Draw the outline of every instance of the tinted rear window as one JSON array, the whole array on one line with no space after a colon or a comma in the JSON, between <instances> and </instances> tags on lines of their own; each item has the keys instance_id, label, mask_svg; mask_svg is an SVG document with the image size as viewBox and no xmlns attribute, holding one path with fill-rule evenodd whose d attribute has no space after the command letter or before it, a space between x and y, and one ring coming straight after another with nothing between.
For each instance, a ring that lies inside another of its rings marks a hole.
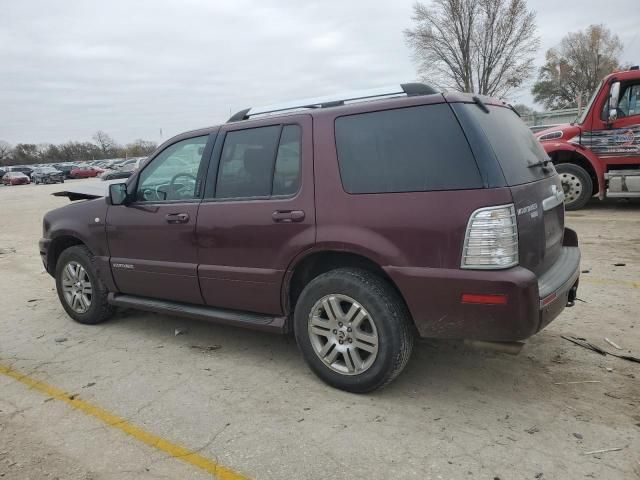
<instances>
[{"instance_id":1,"label":"tinted rear window","mask_svg":"<svg viewBox=\"0 0 640 480\"><path fill-rule=\"evenodd\" d=\"M508 185L517 185L532 182L544 178L553 174L553 169L545 169L538 167L528 168L529 165L548 158L542 146L522 120L509 108L488 105L489 113L485 112L475 104L465 104L462 106L473 120L477 122L487 137L500 164Z\"/></svg>"},{"instance_id":2,"label":"tinted rear window","mask_svg":"<svg viewBox=\"0 0 640 480\"><path fill-rule=\"evenodd\" d=\"M349 193L372 193L467 189L482 188L482 182L476 163L461 128L447 104L437 104L352 115L338 118L335 123L335 135L341 176L344 189Z\"/></svg>"}]
</instances>

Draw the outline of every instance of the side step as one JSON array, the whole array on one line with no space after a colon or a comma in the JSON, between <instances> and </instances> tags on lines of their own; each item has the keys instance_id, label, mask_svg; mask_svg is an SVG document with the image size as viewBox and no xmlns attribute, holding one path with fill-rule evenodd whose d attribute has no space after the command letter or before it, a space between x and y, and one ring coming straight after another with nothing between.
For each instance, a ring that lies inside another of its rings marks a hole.
<instances>
[{"instance_id":1,"label":"side step","mask_svg":"<svg viewBox=\"0 0 640 480\"><path fill-rule=\"evenodd\" d=\"M130 308L208 321L223 324L277 333L285 333L286 317L282 317L245 312L177 302L130 295L109 293L108 298L108 303L116 307Z\"/></svg>"}]
</instances>

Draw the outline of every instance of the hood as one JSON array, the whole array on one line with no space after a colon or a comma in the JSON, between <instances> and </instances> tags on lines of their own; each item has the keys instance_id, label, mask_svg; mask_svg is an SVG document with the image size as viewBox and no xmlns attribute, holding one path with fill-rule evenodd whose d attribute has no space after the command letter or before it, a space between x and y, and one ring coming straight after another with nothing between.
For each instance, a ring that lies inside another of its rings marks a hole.
<instances>
[{"instance_id":1,"label":"hood","mask_svg":"<svg viewBox=\"0 0 640 480\"><path fill-rule=\"evenodd\" d=\"M567 141L577 136L580 132L580 126L576 124L561 124L559 125L555 125L535 133L535 137L541 142L548 141Z\"/></svg>"},{"instance_id":2,"label":"hood","mask_svg":"<svg viewBox=\"0 0 640 480\"><path fill-rule=\"evenodd\" d=\"M74 185L69 185L69 187L64 190L52 193L53 196L66 196L72 201L86 199L93 199L108 196L109 186L112 183L118 183L117 179L116 181L84 182Z\"/></svg>"}]
</instances>

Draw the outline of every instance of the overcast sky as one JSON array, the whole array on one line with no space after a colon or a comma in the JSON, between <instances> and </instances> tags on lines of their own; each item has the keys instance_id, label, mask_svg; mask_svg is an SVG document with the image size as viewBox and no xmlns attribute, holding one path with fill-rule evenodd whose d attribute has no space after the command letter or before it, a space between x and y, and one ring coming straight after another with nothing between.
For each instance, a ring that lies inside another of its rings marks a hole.
<instances>
[{"instance_id":1,"label":"overcast sky","mask_svg":"<svg viewBox=\"0 0 640 480\"><path fill-rule=\"evenodd\" d=\"M159 0L60 1L4 0L0 9L0 141L39 143L89 140L96 130L105 130L122 144L138 138L160 141L185 130L221 123L229 117L229 113L254 105L416 80L416 72L402 32L410 26L413 0L258 0L196 0L167 2ZM601 21L619 35L625 46L621 61L640 64L640 0L617 0L610 2L591 0L529 0L529 6L537 12L537 22L542 42L537 61L541 65L546 49L557 44L564 34ZM510 100L532 104L527 87Z\"/></svg>"}]
</instances>

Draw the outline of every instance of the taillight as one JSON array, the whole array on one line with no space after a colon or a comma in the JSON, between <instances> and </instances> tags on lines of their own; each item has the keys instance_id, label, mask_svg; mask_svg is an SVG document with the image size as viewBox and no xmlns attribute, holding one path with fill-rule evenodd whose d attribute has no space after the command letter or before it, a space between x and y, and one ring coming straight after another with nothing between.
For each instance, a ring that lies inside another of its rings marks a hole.
<instances>
[{"instance_id":1,"label":"taillight","mask_svg":"<svg viewBox=\"0 0 640 480\"><path fill-rule=\"evenodd\" d=\"M508 268L518 264L518 237L517 224L514 204L482 208L474 211L470 217L467 227L462 255L461 268L472 269L495 269Z\"/></svg>"}]
</instances>

